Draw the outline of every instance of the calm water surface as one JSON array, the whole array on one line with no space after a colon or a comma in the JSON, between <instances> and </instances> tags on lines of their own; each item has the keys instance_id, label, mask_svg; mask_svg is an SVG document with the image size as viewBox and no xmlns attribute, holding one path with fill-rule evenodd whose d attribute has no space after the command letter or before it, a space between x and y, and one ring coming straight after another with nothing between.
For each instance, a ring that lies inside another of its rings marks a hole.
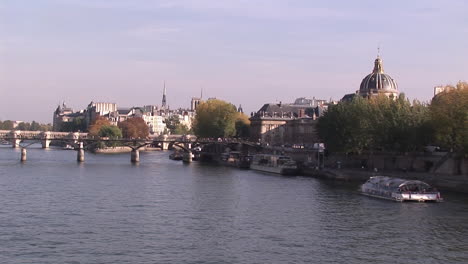
<instances>
[{"instance_id":1,"label":"calm water surface","mask_svg":"<svg viewBox=\"0 0 468 264\"><path fill-rule=\"evenodd\" d=\"M206 166L195 163L187 165L168 159L169 152L141 153L141 163L136 166L129 164L129 154L115 155L94 155L87 153L85 164L77 164L75 151L32 149L28 151L28 161L22 165L19 161L19 151L4 147L0 151L0 263L468 263L468 197L455 194L445 194L446 202L438 204L397 203L361 196L356 192L357 186L336 184L305 177L284 177L222 167Z\"/></svg>"}]
</instances>

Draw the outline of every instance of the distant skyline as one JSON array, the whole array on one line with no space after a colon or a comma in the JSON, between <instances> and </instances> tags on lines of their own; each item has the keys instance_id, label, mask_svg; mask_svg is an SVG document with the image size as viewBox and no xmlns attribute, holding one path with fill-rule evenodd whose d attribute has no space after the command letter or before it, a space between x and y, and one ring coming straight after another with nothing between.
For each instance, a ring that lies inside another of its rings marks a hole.
<instances>
[{"instance_id":1,"label":"distant skyline","mask_svg":"<svg viewBox=\"0 0 468 264\"><path fill-rule=\"evenodd\" d=\"M167 88L167 103L171 108L190 107L190 99L199 95L202 88L204 97L215 97L242 106L247 114L258 109L265 103L292 102L299 97L312 97L338 100L345 94L356 91L364 77L371 72L379 45L385 72L395 79L401 91L410 98L427 101L432 98L434 86L457 83L468 79L468 20L466 16L468 2L463 0L328 1L301 0L111 0L0 0L0 120L9 119L27 121L52 122L52 113L59 103L64 101L75 110L84 109L91 101L114 102L121 108L154 104L161 105L164 80Z\"/></svg>"}]
</instances>

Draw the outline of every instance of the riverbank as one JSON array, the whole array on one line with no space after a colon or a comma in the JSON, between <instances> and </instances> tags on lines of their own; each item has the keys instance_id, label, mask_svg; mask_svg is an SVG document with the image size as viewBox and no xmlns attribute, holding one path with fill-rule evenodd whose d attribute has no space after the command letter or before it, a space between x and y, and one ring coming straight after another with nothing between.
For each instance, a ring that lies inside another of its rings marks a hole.
<instances>
[{"instance_id":1,"label":"riverbank","mask_svg":"<svg viewBox=\"0 0 468 264\"><path fill-rule=\"evenodd\" d=\"M412 180L421 180L443 191L451 191L455 192L468 193L468 175L455 175L431 173L407 172L384 171L380 172L370 171L362 169L330 169L326 168L321 170L311 169L303 169L303 175L310 176L323 179L332 180L352 182L361 182L363 183L372 176L381 175Z\"/></svg>"}]
</instances>

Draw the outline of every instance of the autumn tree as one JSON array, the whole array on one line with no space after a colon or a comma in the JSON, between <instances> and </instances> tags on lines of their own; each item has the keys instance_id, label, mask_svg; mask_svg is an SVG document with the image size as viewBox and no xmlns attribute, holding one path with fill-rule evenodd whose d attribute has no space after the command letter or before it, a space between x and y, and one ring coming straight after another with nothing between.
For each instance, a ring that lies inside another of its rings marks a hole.
<instances>
[{"instance_id":1,"label":"autumn tree","mask_svg":"<svg viewBox=\"0 0 468 264\"><path fill-rule=\"evenodd\" d=\"M216 99L212 99L202 103L197 107L193 128L195 134L200 137L230 137L236 135L236 128L235 124L239 114L237 111L235 106L227 102L220 100Z\"/></svg>"},{"instance_id":2,"label":"autumn tree","mask_svg":"<svg viewBox=\"0 0 468 264\"><path fill-rule=\"evenodd\" d=\"M133 117L135 118L130 118L124 121L119 123L118 126L121 130L124 138L141 139L147 138L149 134L149 128L148 126L142 118L138 117Z\"/></svg>"},{"instance_id":3,"label":"autumn tree","mask_svg":"<svg viewBox=\"0 0 468 264\"><path fill-rule=\"evenodd\" d=\"M97 116L95 120L92 123L89 128L89 135L94 136L99 136L99 133L102 127L105 126L109 126L111 125L110 121L106 118L101 116Z\"/></svg>"}]
</instances>

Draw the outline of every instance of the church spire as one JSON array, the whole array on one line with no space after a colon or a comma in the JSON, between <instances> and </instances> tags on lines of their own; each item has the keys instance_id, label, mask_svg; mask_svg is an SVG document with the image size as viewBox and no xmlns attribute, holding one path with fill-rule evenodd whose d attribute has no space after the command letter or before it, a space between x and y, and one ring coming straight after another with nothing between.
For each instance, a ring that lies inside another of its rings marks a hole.
<instances>
[{"instance_id":1,"label":"church spire","mask_svg":"<svg viewBox=\"0 0 468 264\"><path fill-rule=\"evenodd\" d=\"M164 110L167 106L166 95L166 91L165 80L164 83L163 93L162 102L162 107Z\"/></svg>"}]
</instances>

